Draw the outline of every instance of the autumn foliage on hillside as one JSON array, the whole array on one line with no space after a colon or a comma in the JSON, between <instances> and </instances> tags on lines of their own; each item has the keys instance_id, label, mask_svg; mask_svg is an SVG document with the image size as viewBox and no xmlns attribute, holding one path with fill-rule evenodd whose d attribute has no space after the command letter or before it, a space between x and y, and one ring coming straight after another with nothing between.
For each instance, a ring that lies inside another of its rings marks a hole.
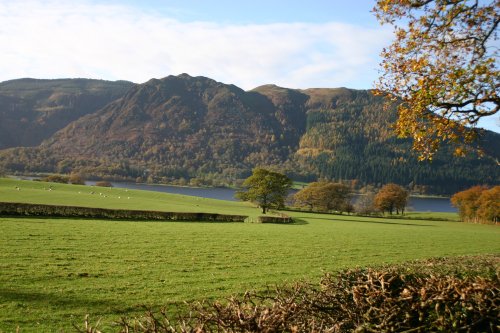
<instances>
[{"instance_id":1,"label":"autumn foliage on hillside","mask_svg":"<svg viewBox=\"0 0 500 333\"><path fill-rule=\"evenodd\" d=\"M57 132L45 133L50 137L37 147L27 147L40 144L39 138L26 138L39 131L23 129L22 114L1 97L10 94L25 98L23 92L29 90L33 96L45 96L46 88L34 89L30 82L18 81L13 88L0 83L0 143L8 143L6 136L19 136L34 144L25 144L19 140L6 146L17 148L0 149L0 168L7 174L55 173L67 175L73 173L84 175L88 178L197 186L239 186L255 167L269 167L285 174L292 179L309 183L321 179L337 182L356 180L359 186L395 183L414 188L426 189L426 193L451 194L478 184L498 185L500 170L495 161L500 159L500 134L487 132L481 142L485 155L480 159L473 155L462 158L454 158L450 147L445 147L433 157L433 163L417 162L416 155L411 151L412 140L396 138L392 128L397 116L396 104L384 110L386 99L367 90L317 88L301 90L267 85L248 91L203 77L193 77L183 74L132 86L118 98L103 107L89 107L85 114L74 121L54 122L64 116L44 118ZM72 100L78 100L78 89L67 89L69 96L55 104L70 113ZM29 123L39 121L40 113L26 107L27 117ZM109 85L107 94L114 96L121 90L122 85ZM29 103L44 105L48 103L46 99L32 97ZM59 84L71 86L79 83L69 80ZM17 124L3 130L9 122ZM57 83L49 80L43 84L52 85Z\"/></svg>"},{"instance_id":2,"label":"autumn foliage on hillside","mask_svg":"<svg viewBox=\"0 0 500 333\"><path fill-rule=\"evenodd\" d=\"M467 190L459 192L453 195L451 199L452 204L458 208L461 219L466 222L481 223L500 223L500 185L489 189L483 186L476 186Z\"/></svg>"}]
</instances>

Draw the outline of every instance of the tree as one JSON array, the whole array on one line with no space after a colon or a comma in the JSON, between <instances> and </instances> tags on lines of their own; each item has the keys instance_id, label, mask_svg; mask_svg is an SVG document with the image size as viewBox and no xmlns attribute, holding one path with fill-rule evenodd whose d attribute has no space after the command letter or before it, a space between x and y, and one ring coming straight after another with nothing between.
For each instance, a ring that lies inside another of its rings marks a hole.
<instances>
[{"instance_id":1,"label":"tree","mask_svg":"<svg viewBox=\"0 0 500 333\"><path fill-rule=\"evenodd\" d=\"M323 185L320 190L320 196L323 200L320 202L320 206L327 211L335 210L341 213L345 211L351 210L350 206L350 187L344 184L340 183L332 183L330 182Z\"/></svg>"},{"instance_id":2,"label":"tree","mask_svg":"<svg viewBox=\"0 0 500 333\"><path fill-rule=\"evenodd\" d=\"M352 210L352 206L350 203L350 187L341 183L323 182L312 182L305 188L297 192L294 196L294 203L299 206L307 206L311 210L315 209L321 211L329 211L334 210L341 213L345 211L350 213Z\"/></svg>"},{"instance_id":3,"label":"tree","mask_svg":"<svg viewBox=\"0 0 500 333\"><path fill-rule=\"evenodd\" d=\"M317 201L319 200L318 195L317 187L319 187L321 183L317 182L312 182L306 187L302 189L293 195L293 202L295 206L303 207L306 206L311 212L316 205L317 207Z\"/></svg>"},{"instance_id":4,"label":"tree","mask_svg":"<svg viewBox=\"0 0 500 333\"><path fill-rule=\"evenodd\" d=\"M271 208L276 208L278 209L284 207L284 201L293 182L286 176L282 174L261 168L254 168L252 174L252 175L245 180L243 185L247 189L236 193L236 197L244 201L249 201L257 203L262 209L262 213L266 214L267 210Z\"/></svg>"},{"instance_id":5,"label":"tree","mask_svg":"<svg viewBox=\"0 0 500 333\"><path fill-rule=\"evenodd\" d=\"M365 215L369 215L375 212L376 210L374 204L375 198L375 194L374 192L368 191L368 192L360 195L357 199L354 208L356 212Z\"/></svg>"},{"instance_id":6,"label":"tree","mask_svg":"<svg viewBox=\"0 0 500 333\"><path fill-rule=\"evenodd\" d=\"M374 201L375 208L382 212L388 211L391 215L395 209L398 215L400 211L404 215L404 210L407 204L409 195L408 191L396 184L391 183L383 186L375 196Z\"/></svg>"},{"instance_id":7,"label":"tree","mask_svg":"<svg viewBox=\"0 0 500 333\"><path fill-rule=\"evenodd\" d=\"M461 217L462 221L475 223L484 222L498 222L500 218L500 203L499 199L500 195L500 186L496 186L492 189L482 186L475 186L465 190L454 194L451 198L451 203L458 208L460 217Z\"/></svg>"},{"instance_id":8,"label":"tree","mask_svg":"<svg viewBox=\"0 0 500 333\"><path fill-rule=\"evenodd\" d=\"M382 74L377 85L378 90L402 101L398 108L399 115L396 125L396 132L401 137L413 137L413 148L420 153L420 159L431 159L442 141L453 142L456 146L455 154L464 155L466 151L465 144L470 143L477 137L477 131L473 129L481 118L496 114L500 107L500 74L498 66L499 51L496 30L500 21L499 5L498 0L485 1L471 0L378 0L374 12L381 23L387 23L395 26L395 39L391 45L382 51Z\"/></svg>"},{"instance_id":9,"label":"tree","mask_svg":"<svg viewBox=\"0 0 500 333\"><path fill-rule=\"evenodd\" d=\"M496 186L488 190L483 191L479 199L479 206L477 214L479 221L498 223L500 222L500 186Z\"/></svg>"}]
</instances>

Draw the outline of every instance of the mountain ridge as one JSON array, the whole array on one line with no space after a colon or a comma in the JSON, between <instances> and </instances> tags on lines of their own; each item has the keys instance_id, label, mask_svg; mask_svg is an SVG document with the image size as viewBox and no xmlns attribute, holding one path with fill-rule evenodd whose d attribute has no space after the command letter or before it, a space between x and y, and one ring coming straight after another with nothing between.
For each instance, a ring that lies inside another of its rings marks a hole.
<instances>
[{"instance_id":1,"label":"mountain ridge","mask_svg":"<svg viewBox=\"0 0 500 333\"><path fill-rule=\"evenodd\" d=\"M24 78L0 82L0 149L18 146L36 146L62 128L88 113L100 108L121 96L133 83L126 81L110 81L87 79L54 79L56 80Z\"/></svg>"},{"instance_id":2,"label":"mountain ridge","mask_svg":"<svg viewBox=\"0 0 500 333\"><path fill-rule=\"evenodd\" d=\"M246 177L254 166L268 166L282 170L297 179L314 180L320 177L337 180L358 179L362 184L395 182L429 187L433 192L449 192L480 182L497 183L500 175L493 159L500 159L498 149L494 149L500 135L487 133L491 141L491 155L478 160L474 158L458 159L453 157L446 147L432 164L417 163L409 141L395 138L390 125L396 118L395 107L388 112L383 111L384 100L370 91L341 88L290 89L273 85L263 85L248 91L204 77L192 77L186 74L158 79L152 79L142 84L109 84L116 98L97 108L87 108L86 112L49 136L36 147L0 150L0 166L10 172L64 172L79 171L95 176L170 182L177 179L195 179L210 185L226 184ZM3 106L0 98L0 113Z\"/></svg>"}]
</instances>

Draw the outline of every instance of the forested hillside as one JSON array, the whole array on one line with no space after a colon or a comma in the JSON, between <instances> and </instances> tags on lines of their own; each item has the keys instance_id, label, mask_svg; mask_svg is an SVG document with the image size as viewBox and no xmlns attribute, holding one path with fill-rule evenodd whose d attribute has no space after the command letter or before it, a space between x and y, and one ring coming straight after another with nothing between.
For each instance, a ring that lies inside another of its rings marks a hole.
<instances>
[{"instance_id":1,"label":"forested hillside","mask_svg":"<svg viewBox=\"0 0 500 333\"><path fill-rule=\"evenodd\" d=\"M70 123L84 115L94 112L114 100L122 96L134 83L125 81L118 81L114 82L101 80L75 79L42 80L34 79L20 79L0 82L0 149L22 146L36 146Z\"/></svg>"},{"instance_id":2,"label":"forested hillside","mask_svg":"<svg viewBox=\"0 0 500 333\"><path fill-rule=\"evenodd\" d=\"M248 176L254 166L269 166L285 171L296 180L315 180L320 177L337 180L358 180L358 184L380 184L392 182L424 189L429 192L450 193L474 184L497 184L500 178L498 166L500 135L490 132L482 139L486 154L482 159L475 156L464 159L455 158L445 150L431 162L419 162L410 150L411 143L394 137L391 126L396 117L395 110L383 111L383 98L374 96L370 91L346 89L314 89L298 90L266 85L247 91L206 78L183 75L154 79L139 85L122 83L121 88L128 87L126 93L114 86L107 95L101 90L100 96L116 96L115 100L106 105L91 107L89 103L84 117L80 116L36 147L8 149L0 152L0 166L10 172L55 172L68 173L76 171L92 176L155 181L218 185L234 183ZM0 104L0 112L4 112L5 104Z\"/></svg>"},{"instance_id":3,"label":"forested hillside","mask_svg":"<svg viewBox=\"0 0 500 333\"><path fill-rule=\"evenodd\" d=\"M411 141L395 138L392 125L396 117L396 111L383 112L383 100L370 92L345 89L310 89L305 91L310 97L307 104L307 130L300 140L300 145L295 157L305 169L311 168L313 174L332 179L357 179L364 183L383 184L393 182L404 185L425 187L432 192L452 192L475 183L495 183L499 181L499 168L490 156L499 156L498 144L493 146L493 142L500 143L500 135L491 132L482 137L482 145L491 155L482 159L475 155L464 158L453 157L451 148L447 147L431 161L418 162L416 155L411 151Z\"/></svg>"}]
</instances>

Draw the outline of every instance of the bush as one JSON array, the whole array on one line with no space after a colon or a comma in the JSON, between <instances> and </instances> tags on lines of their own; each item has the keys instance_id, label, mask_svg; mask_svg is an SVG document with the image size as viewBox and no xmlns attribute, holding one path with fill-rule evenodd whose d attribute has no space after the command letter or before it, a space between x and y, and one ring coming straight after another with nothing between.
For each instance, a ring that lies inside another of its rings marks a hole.
<instances>
[{"instance_id":1,"label":"bush","mask_svg":"<svg viewBox=\"0 0 500 333\"><path fill-rule=\"evenodd\" d=\"M48 182L63 183L65 184L69 182L69 177L61 175L50 175L40 179L43 181Z\"/></svg>"},{"instance_id":2,"label":"bush","mask_svg":"<svg viewBox=\"0 0 500 333\"><path fill-rule=\"evenodd\" d=\"M123 318L119 324L120 332L346 332L418 332L441 331L496 332L499 327L500 289L499 280L500 256L484 256L418 261L396 266L388 266L371 269L355 269L343 271L336 276L326 274L318 285L299 283L263 293L247 292L242 296L212 303L203 302L192 305L188 316L172 321L166 310L156 313L150 311L140 318ZM79 332L89 332L90 326L86 320L86 327Z\"/></svg>"},{"instance_id":3,"label":"bush","mask_svg":"<svg viewBox=\"0 0 500 333\"><path fill-rule=\"evenodd\" d=\"M69 183L76 185L85 185L85 181L81 175L79 174L71 174L69 178Z\"/></svg>"},{"instance_id":4,"label":"bush","mask_svg":"<svg viewBox=\"0 0 500 333\"><path fill-rule=\"evenodd\" d=\"M99 181L95 183L95 186L104 187L112 187L112 184L108 181Z\"/></svg>"}]
</instances>

